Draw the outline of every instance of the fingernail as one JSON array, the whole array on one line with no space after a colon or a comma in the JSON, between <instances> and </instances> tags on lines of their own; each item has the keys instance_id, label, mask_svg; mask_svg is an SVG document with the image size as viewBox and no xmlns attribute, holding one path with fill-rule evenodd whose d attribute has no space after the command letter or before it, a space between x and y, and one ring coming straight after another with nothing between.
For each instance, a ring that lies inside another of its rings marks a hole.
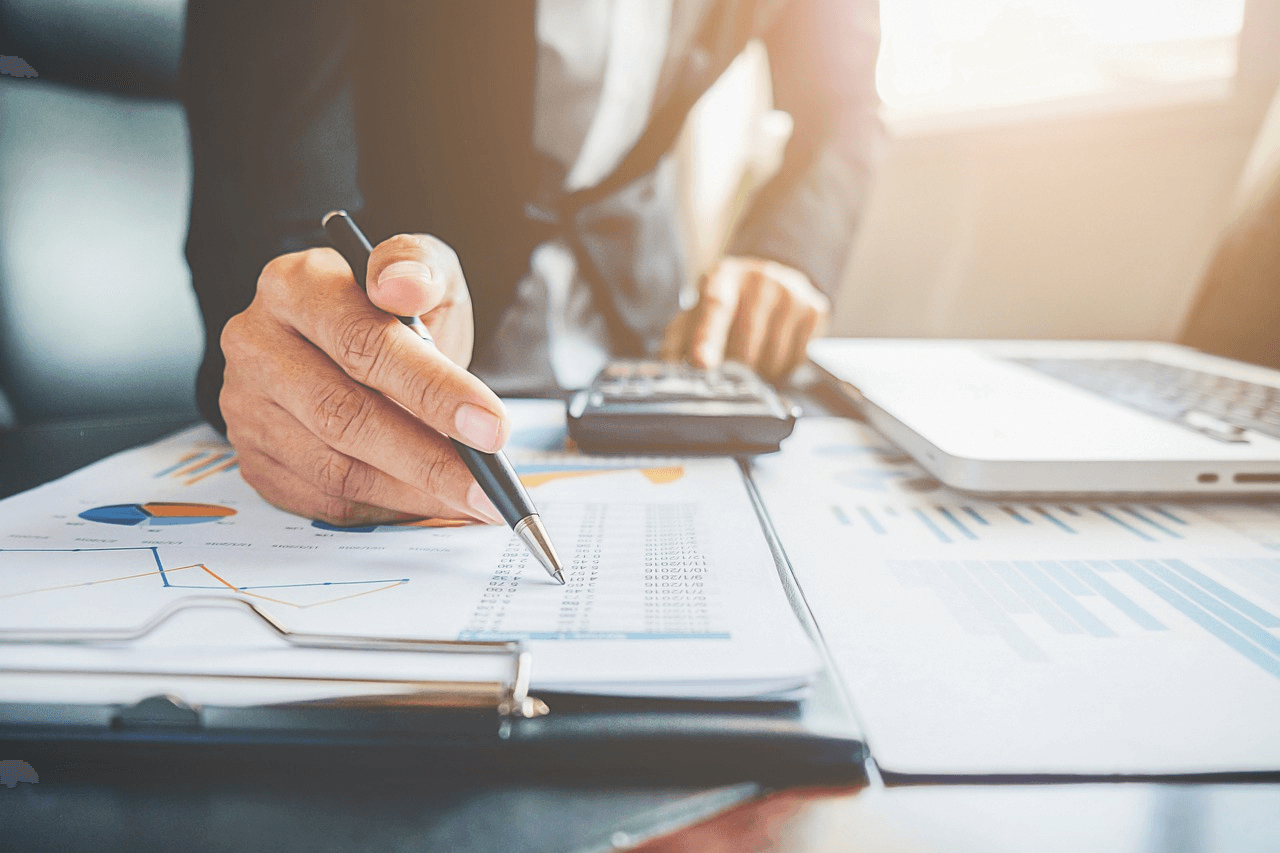
<instances>
[{"instance_id":1,"label":"fingernail","mask_svg":"<svg viewBox=\"0 0 1280 853\"><path fill-rule=\"evenodd\" d=\"M467 494L467 502L472 511L485 520L492 524L502 524L503 520L499 512L478 483L473 483L470 487Z\"/></svg>"},{"instance_id":2,"label":"fingernail","mask_svg":"<svg viewBox=\"0 0 1280 853\"><path fill-rule=\"evenodd\" d=\"M455 419L455 424L460 440L472 447L487 452L496 452L499 448L499 437L502 421L498 416L487 410L472 404L464 404L459 407Z\"/></svg>"},{"instance_id":3,"label":"fingernail","mask_svg":"<svg viewBox=\"0 0 1280 853\"><path fill-rule=\"evenodd\" d=\"M379 277L378 283L380 287L386 287L393 281L397 279L410 279L429 282L434 278L431 268L425 264L413 261L401 261L392 264L385 268Z\"/></svg>"},{"instance_id":4,"label":"fingernail","mask_svg":"<svg viewBox=\"0 0 1280 853\"><path fill-rule=\"evenodd\" d=\"M701 363L700 366L706 368L714 367L718 361L718 354L716 350L713 346L707 345L700 347L697 351L697 357Z\"/></svg>"}]
</instances>

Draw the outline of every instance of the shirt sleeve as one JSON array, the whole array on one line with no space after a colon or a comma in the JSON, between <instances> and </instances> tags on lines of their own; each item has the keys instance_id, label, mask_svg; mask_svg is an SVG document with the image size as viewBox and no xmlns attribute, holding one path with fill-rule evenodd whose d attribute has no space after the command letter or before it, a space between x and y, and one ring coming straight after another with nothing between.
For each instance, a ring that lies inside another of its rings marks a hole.
<instances>
[{"instance_id":1,"label":"shirt sleeve","mask_svg":"<svg viewBox=\"0 0 1280 853\"><path fill-rule=\"evenodd\" d=\"M355 35L346 3L293 0L259 3L244 0L190 0L179 91L187 113L192 155L192 192L186 254L205 327L205 354L197 382L197 401L204 416L219 429L226 430L217 404L224 366L219 340L226 321L251 303L261 269L274 256L323 244L320 217L335 206L357 211L361 205L357 179L358 152L354 118L354 87L348 72Z\"/></svg>"},{"instance_id":2,"label":"shirt sleeve","mask_svg":"<svg viewBox=\"0 0 1280 853\"><path fill-rule=\"evenodd\" d=\"M771 259L803 271L815 285L829 295L836 293L884 139L875 84L875 66L879 43L878 4L873 0L794 0L766 33L776 108L790 112L795 124L779 173L761 189L729 243L729 253Z\"/></svg>"}]
</instances>

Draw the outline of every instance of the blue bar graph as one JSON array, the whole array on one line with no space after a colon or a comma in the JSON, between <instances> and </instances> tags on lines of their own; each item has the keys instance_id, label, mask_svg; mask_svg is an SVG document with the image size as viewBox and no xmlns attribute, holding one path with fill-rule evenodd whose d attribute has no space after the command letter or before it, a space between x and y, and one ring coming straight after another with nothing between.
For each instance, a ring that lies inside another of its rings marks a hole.
<instances>
[{"instance_id":1,"label":"blue bar graph","mask_svg":"<svg viewBox=\"0 0 1280 853\"><path fill-rule=\"evenodd\" d=\"M1148 567L1129 560L1115 560L1115 566L1132 577L1200 627L1246 658L1253 662L1274 676L1280 679L1280 657L1256 645L1230 625L1213 615L1148 571ZM1147 564L1157 563L1153 561L1141 561Z\"/></svg>"},{"instance_id":2,"label":"blue bar graph","mask_svg":"<svg viewBox=\"0 0 1280 853\"><path fill-rule=\"evenodd\" d=\"M953 512L945 507L939 506L935 508L943 517L965 537L971 540L975 540L979 537L965 525L963 521L956 516Z\"/></svg>"},{"instance_id":3,"label":"blue bar graph","mask_svg":"<svg viewBox=\"0 0 1280 853\"><path fill-rule=\"evenodd\" d=\"M1037 513L1064 531L1070 534L1077 534L1076 530L1058 518L1049 511L1039 506L1032 507L1033 511Z\"/></svg>"},{"instance_id":4,"label":"blue bar graph","mask_svg":"<svg viewBox=\"0 0 1280 853\"><path fill-rule=\"evenodd\" d=\"M1147 542L1184 540L1194 523L1156 506L1111 505L973 504L886 503L877 505L836 502L830 505L830 511L840 526L881 536L907 537L915 541L930 541L959 547L1013 530L1042 531L1051 530L1056 534L1082 538L1112 531Z\"/></svg>"},{"instance_id":5,"label":"blue bar graph","mask_svg":"<svg viewBox=\"0 0 1280 853\"><path fill-rule=\"evenodd\" d=\"M1009 506L1004 505L999 508L1016 520L1024 524L1031 524L1031 521L1023 515Z\"/></svg>"},{"instance_id":6,"label":"blue bar graph","mask_svg":"<svg viewBox=\"0 0 1280 853\"><path fill-rule=\"evenodd\" d=\"M882 535L886 533L885 529L875 517L869 509L865 507L858 507L859 511L861 515L867 523L870 528L876 533Z\"/></svg>"},{"instance_id":7,"label":"blue bar graph","mask_svg":"<svg viewBox=\"0 0 1280 853\"><path fill-rule=\"evenodd\" d=\"M1170 559L1164 563L1178 573L1264 627L1271 628L1280 627L1280 618L1251 602L1190 566L1182 560Z\"/></svg>"},{"instance_id":8,"label":"blue bar graph","mask_svg":"<svg viewBox=\"0 0 1280 853\"><path fill-rule=\"evenodd\" d=\"M1146 515L1130 506L1125 506L1120 508L1128 514L1142 522L1174 539L1180 539L1184 538L1181 534L1170 529L1166 525L1154 520Z\"/></svg>"},{"instance_id":9,"label":"blue bar graph","mask_svg":"<svg viewBox=\"0 0 1280 853\"><path fill-rule=\"evenodd\" d=\"M1149 613L1120 592L1095 572L1093 568L1100 568L1104 571L1114 571L1108 563L1092 562L1088 565L1077 561L1064 561L1061 565L1073 572L1138 626L1146 630L1166 630L1166 626L1153 617Z\"/></svg>"},{"instance_id":10,"label":"blue bar graph","mask_svg":"<svg viewBox=\"0 0 1280 853\"><path fill-rule=\"evenodd\" d=\"M1155 514L1162 516L1180 526L1187 526L1188 522L1183 519L1166 508L1160 506L1152 505L1147 508Z\"/></svg>"},{"instance_id":11,"label":"blue bar graph","mask_svg":"<svg viewBox=\"0 0 1280 853\"><path fill-rule=\"evenodd\" d=\"M933 534L941 543L951 543L952 540L921 508L913 508L913 512L929 532Z\"/></svg>"},{"instance_id":12,"label":"blue bar graph","mask_svg":"<svg viewBox=\"0 0 1280 853\"><path fill-rule=\"evenodd\" d=\"M1114 513L1098 506L1091 506L1090 509L1102 517L1112 522L1121 528L1133 534L1144 541L1153 542L1157 541L1155 538L1126 521Z\"/></svg>"},{"instance_id":13,"label":"blue bar graph","mask_svg":"<svg viewBox=\"0 0 1280 853\"><path fill-rule=\"evenodd\" d=\"M1112 642L1118 638L1170 632L1185 618L1177 631L1204 631L1227 648L1278 679L1280 672L1280 610L1246 596L1185 559L1041 560L887 561L886 566L904 585L928 588L967 631L999 637L1018 656L1029 661L1048 660L1044 648L1035 636L1058 635L1057 643ZM1233 584L1241 577L1274 581L1280 570L1280 559L1260 568L1241 560L1209 560L1203 566L1229 565L1238 570L1237 576L1226 576Z\"/></svg>"}]
</instances>

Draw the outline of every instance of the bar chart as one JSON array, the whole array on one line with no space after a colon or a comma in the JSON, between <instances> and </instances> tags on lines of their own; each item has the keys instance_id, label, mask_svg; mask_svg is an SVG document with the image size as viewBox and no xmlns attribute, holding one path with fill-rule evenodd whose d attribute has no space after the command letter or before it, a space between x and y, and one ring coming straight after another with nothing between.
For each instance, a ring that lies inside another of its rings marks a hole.
<instances>
[{"instance_id":1,"label":"bar chart","mask_svg":"<svg viewBox=\"0 0 1280 853\"><path fill-rule=\"evenodd\" d=\"M962 626L974 634L995 634L1026 661L1048 661L1051 655L1034 636L1046 630L1060 636L1078 636L1106 642L1135 633L1166 632L1175 626L1196 628L1280 680L1280 611L1270 598L1240 592L1226 585L1221 568L1258 569L1257 577L1280 578L1280 567L1242 566L1234 560L1207 561L1202 569L1181 558L1160 559L1064 560L888 560L885 568L903 586L929 589Z\"/></svg>"},{"instance_id":2,"label":"bar chart","mask_svg":"<svg viewBox=\"0 0 1280 853\"><path fill-rule=\"evenodd\" d=\"M915 541L922 537L943 544L998 538L1018 528L1068 537L1092 534L1102 530L1147 543L1183 540L1196 524L1196 516L1177 507L1155 504L1067 504L967 502L889 501L848 502L833 500L828 509L837 522L851 531L872 534L877 537L905 537Z\"/></svg>"}]
</instances>

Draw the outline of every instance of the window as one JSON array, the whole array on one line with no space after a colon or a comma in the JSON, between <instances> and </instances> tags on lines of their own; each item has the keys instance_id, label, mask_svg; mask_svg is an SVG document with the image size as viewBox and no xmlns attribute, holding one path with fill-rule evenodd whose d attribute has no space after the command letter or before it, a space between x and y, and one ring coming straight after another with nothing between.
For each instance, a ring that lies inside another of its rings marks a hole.
<instances>
[{"instance_id":1,"label":"window","mask_svg":"<svg viewBox=\"0 0 1280 853\"><path fill-rule=\"evenodd\" d=\"M918 0L881 0L882 45L877 84L889 122L1040 104L1090 106L1158 100L1162 93L1215 84L1222 92L1234 76L1245 0Z\"/></svg>"}]
</instances>

